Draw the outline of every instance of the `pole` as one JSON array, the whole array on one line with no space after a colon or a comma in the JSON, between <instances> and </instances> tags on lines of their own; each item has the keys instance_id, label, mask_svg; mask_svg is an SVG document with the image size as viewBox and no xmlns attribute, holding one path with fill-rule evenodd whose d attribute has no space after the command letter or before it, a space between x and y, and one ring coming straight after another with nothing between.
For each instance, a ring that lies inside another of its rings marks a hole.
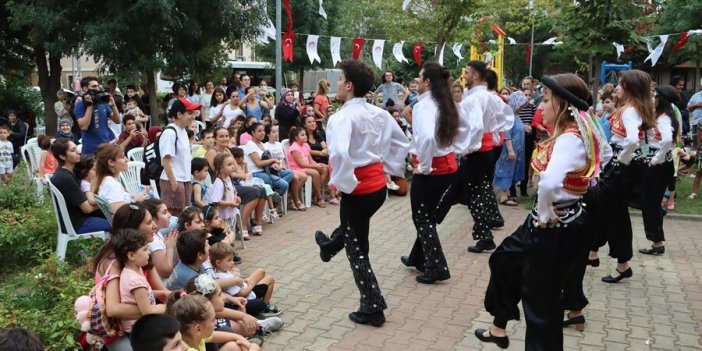
<instances>
[{"instance_id":1,"label":"pole","mask_svg":"<svg viewBox=\"0 0 702 351\"><path fill-rule=\"evenodd\" d=\"M531 29L531 33L529 65L529 76L532 76L532 68L534 53L534 31L535 27L534 8L534 0L530 0L530 11L532 19Z\"/></svg>"},{"instance_id":2,"label":"pole","mask_svg":"<svg viewBox=\"0 0 702 351\"><path fill-rule=\"evenodd\" d=\"M282 88L283 77L282 70L282 18L281 0L276 0L275 7L276 34L276 38L275 61L275 80L276 98L279 98L278 93L279 95Z\"/></svg>"}]
</instances>

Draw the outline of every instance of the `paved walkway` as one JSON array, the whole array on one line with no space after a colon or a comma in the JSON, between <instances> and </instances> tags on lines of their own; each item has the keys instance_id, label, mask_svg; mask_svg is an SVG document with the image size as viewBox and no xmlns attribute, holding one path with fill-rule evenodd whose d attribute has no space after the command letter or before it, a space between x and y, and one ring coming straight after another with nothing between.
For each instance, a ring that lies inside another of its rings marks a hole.
<instances>
[{"instance_id":1,"label":"paved walkway","mask_svg":"<svg viewBox=\"0 0 702 351\"><path fill-rule=\"evenodd\" d=\"M472 221L465 207L454 207L439 230L452 275L450 280L432 285L418 285L413 278L419 273L401 265L399 257L408 253L416 234L410 216L409 198L390 197L371 222L371 261L387 303L386 324L380 328L356 325L346 315L358 307L358 295L345 255L339 254L326 264L320 261L313 235L315 228L329 233L338 224L338 207L312 208L305 212L291 212L273 225L264 226L265 236L248 242L248 249L241 252L245 261L240 268L245 273L260 265L277 278L273 300L284 312L281 316L287 323L283 329L267 337L262 349L270 350L499 350L495 345L482 345L473 335L473 329L489 325L492 319L482 305L489 275L488 262L489 254L470 254L465 249L472 242L469 235ZM597 268L588 268L583 286L591 303L585 312L588 323L584 332L565 329L565 350L702 350L702 233L699 222L669 220L664 224L668 239L666 254L657 258L636 253L631 263L635 277L610 286L599 280L615 266L615 261L601 254L602 265ZM498 243L522 222L527 212L522 208L500 207L506 222L505 228L495 232ZM525 322L521 321L508 325L513 350L524 349ZM648 244L643 234L641 218L633 216L635 250Z\"/></svg>"}]
</instances>

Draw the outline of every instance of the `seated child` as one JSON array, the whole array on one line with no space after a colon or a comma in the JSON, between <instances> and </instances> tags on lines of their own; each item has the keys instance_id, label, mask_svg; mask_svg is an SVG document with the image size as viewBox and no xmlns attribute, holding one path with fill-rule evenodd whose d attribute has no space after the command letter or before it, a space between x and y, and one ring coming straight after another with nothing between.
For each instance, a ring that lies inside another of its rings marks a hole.
<instances>
[{"instance_id":1,"label":"seated child","mask_svg":"<svg viewBox=\"0 0 702 351\"><path fill-rule=\"evenodd\" d=\"M212 235L207 239L211 246L219 242L224 242L233 245L235 241L235 234L232 228L227 228L225 223L221 220L216 206L210 205L206 205L201 208L204 220L204 229ZM243 261L240 256L235 254L234 258L235 264L239 264Z\"/></svg>"},{"instance_id":2,"label":"seated child","mask_svg":"<svg viewBox=\"0 0 702 351\"><path fill-rule=\"evenodd\" d=\"M95 201L94 194L91 190L92 183L95 179L95 155L81 155L81 159L79 163L75 165L74 169L74 173L80 180L80 186L81 192L83 192L88 202L92 206L97 206L97 203Z\"/></svg>"},{"instance_id":3,"label":"seated child","mask_svg":"<svg viewBox=\"0 0 702 351\"><path fill-rule=\"evenodd\" d=\"M209 203L209 200L207 196L207 191L208 187L206 183L207 177L209 173L208 164L207 160L203 157L196 157L191 160L192 188L192 195L191 202L194 206L201 207Z\"/></svg>"},{"instance_id":4,"label":"seated child","mask_svg":"<svg viewBox=\"0 0 702 351\"><path fill-rule=\"evenodd\" d=\"M246 186L255 186L260 188L264 188L268 204L270 217L274 219L277 219L281 217L277 211L273 200L273 196L275 193L270 185L266 184L260 179L253 176L252 172L249 171L245 158L243 149L237 147L232 149L231 152L240 168L247 174L247 178L245 181L241 181L240 184ZM263 221L267 221L265 214Z\"/></svg>"},{"instance_id":5,"label":"seated child","mask_svg":"<svg viewBox=\"0 0 702 351\"><path fill-rule=\"evenodd\" d=\"M267 274L262 268L258 268L247 278L242 278L238 269L234 267L234 250L231 245L224 243L217 243L212 246L211 251L211 262L214 267L215 271L214 275L222 289L231 296L247 297L247 313L254 316L261 315L266 317L280 314L276 306L270 304L270 300L272 295L275 281L273 277Z\"/></svg>"},{"instance_id":6,"label":"seated child","mask_svg":"<svg viewBox=\"0 0 702 351\"><path fill-rule=\"evenodd\" d=\"M176 246L177 251L181 261L177 263L167 281L166 288L172 291L184 288L186 283L191 279L199 274L205 272L201 265L208 259L209 251L209 245L207 238L209 235L205 230L194 229L179 233Z\"/></svg>"},{"instance_id":7,"label":"seated child","mask_svg":"<svg viewBox=\"0 0 702 351\"><path fill-rule=\"evenodd\" d=\"M130 336L130 341L133 351L159 351L182 350L185 346L179 331L181 326L179 322L174 318L170 316L162 314L151 314L143 316L136 321L132 328L132 332Z\"/></svg>"},{"instance_id":8,"label":"seated child","mask_svg":"<svg viewBox=\"0 0 702 351\"><path fill-rule=\"evenodd\" d=\"M149 314L159 314L165 312L165 305L156 305L156 299L149 283L144 274L142 267L146 266L149 262L149 253L146 235L134 229L128 228L118 230L114 233L110 241L112 248L117 260L122 267L119 282L119 287L121 303L128 304L137 305L142 316ZM137 319L121 319L120 322L123 329L126 333L131 333L132 327Z\"/></svg>"},{"instance_id":9,"label":"seated child","mask_svg":"<svg viewBox=\"0 0 702 351\"><path fill-rule=\"evenodd\" d=\"M200 140L201 144L201 147L195 150L192 155L193 158L202 157L200 158L205 158L206 153L214 146L214 130L209 128L202 131Z\"/></svg>"},{"instance_id":10,"label":"seated child","mask_svg":"<svg viewBox=\"0 0 702 351\"><path fill-rule=\"evenodd\" d=\"M151 255L151 261L162 279L168 278L173 270L176 262L176 245L178 237L178 230L170 230L164 235L160 229L168 229L171 221L171 215L166 206L162 201L158 199L151 198L142 202L144 206L150 214L156 226L159 230L155 233L153 239L148 245Z\"/></svg>"},{"instance_id":11,"label":"seated child","mask_svg":"<svg viewBox=\"0 0 702 351\"><path fill-rule=\"evenodd\" d=\"M39 178L43 180L47 174L52 174L57 170L58 164L52 152L48 152L51 146L51 138L45 135L41 135L37 138L37 142L42 151L40 160L36 171Z\"/></svg>"}]
</instances>

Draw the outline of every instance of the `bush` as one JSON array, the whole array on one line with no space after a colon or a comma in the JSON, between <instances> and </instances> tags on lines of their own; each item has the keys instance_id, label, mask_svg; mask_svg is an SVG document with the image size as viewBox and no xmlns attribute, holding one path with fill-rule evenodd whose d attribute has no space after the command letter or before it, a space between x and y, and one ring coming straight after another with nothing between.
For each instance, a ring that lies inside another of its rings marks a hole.
<instances>
[{"instance_id":1,"label":"bush","mask_svg":"<svg viewBox=\"0 0 702 351\"><path fill-rule=\"evenodd\" d=\"M11 327L21 327L34 331L41 340L47 351L56 350L79 350L76 338L79 331L79 327L74 315L74 302L79 296L88 294L93 284L93 279L84 267L75 268L69 264L58 260L56 256L52 255L41 264L27 272L22 272L3 282L0 288L0 329Z\"/></svg>"}]
</instances>

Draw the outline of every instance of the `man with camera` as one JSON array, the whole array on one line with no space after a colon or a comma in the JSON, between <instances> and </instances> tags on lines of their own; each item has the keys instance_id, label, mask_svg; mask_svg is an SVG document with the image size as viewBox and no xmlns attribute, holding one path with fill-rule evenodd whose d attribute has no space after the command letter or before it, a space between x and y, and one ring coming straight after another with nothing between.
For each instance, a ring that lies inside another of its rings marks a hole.
<instances>
[{"instance_id":1,"label":"man with camera","mask_svg":"<svg viewBox=\"0 0 702 351\"><path fill-rule=\"evenodd\" d=\"M81 80L81 87L84 93L82 99L76 102L74 110L75 116L81 130L82 140L82 154L95 154L98 146L103 143L111 142L116 137L107 124L110 118L114 123L121 123L119 111L117 109L116 104L112 96L101 89L96 77L86 77Z\"/></svg>"}]
</instances>

